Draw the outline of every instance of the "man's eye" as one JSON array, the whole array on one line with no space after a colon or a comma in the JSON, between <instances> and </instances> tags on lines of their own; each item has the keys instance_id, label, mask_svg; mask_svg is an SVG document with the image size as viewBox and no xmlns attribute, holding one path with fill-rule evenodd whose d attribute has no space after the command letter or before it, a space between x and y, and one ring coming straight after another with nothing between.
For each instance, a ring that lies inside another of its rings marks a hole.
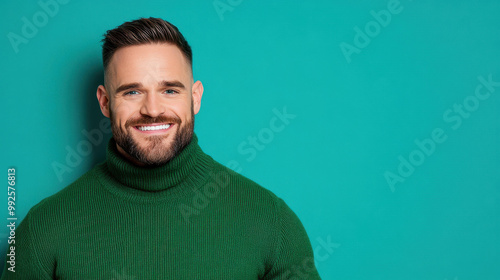
<instances>
[{"instance_id":1,"label":"man's eye","mask_svg":"<svg viewBox=\"0 0 500 280\"><path fill-rule=\"evenodd\" d=\"M136 91L128 91L130 92L125 92L124 95L135 95L139 93Z\"/></svg>"},{"instance_id":2,"label":"man's eye","mask_svg":"<svg viewBox=\"0 0 500 280\"><path fill-rule=\"evenodd\" d=\"M167 89L169 90L165 90L165 93L170 94L175 94L178 92L172 89Z\"/></svg>"}]
</instances>

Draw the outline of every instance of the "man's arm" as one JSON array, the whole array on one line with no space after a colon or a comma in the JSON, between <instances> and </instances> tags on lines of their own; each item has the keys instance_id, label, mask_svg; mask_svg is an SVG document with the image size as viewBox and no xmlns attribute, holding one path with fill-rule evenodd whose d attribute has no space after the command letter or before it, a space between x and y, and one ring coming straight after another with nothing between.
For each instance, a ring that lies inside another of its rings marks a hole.
<instances>
[{"instance_id":1,"label":"man's arm","mask_svg":"<svg viewBox=\"0 0 500 280\"><path fill-rule=\"evenodd\" d=\"M295 279L307 279L316 280L321 279L319 274L315 266L313 252L310 241L304 228L298 217L295 214L286 204L282 199L278 199L278 212L277 227L278 237L275 246L275 255L271 269L270 268L262 280Z\"/></svg>"},{"instance_id":2,"label":"man's arm","mask_svg":"<svg viewBox=\"0 0 500 280\"><path fill-rule=\"evenodd\" d=\"M15 279L23 279L44 280L53 279L51 275L41 267L36 246L33 241L33 234L31 230L30 219L30 211L15 230L15 244L9 244L7 250L7 255L11 250L11 246L14 246L15 257L15 266L12 266L10 262L10 256L8 256L4 265L2 276L0 280Z\"/></svg>"}]
</instances>

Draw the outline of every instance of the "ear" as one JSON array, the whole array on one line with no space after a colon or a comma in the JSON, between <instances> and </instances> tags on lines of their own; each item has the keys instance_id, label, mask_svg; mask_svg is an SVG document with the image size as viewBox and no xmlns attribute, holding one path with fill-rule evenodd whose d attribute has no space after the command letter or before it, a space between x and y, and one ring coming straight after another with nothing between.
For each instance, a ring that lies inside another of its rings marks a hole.
<instances>
[{"instance_id":1,"label":"ear","mask_svg":"<svg viewBox=\"0 0 500 280\"><path fill-rule=\"evenodd\" d=\"M204 89L202 84L201 81L197 81L193 84L192 88L193 108L194 114L198 114L199 111L201 106L201 101Z\"/></svg>"},{"instance_id":2,"label":"ear","mask_svg":"<svg viewBox=\"0 0 500 280\"><path fill-rule=\"evenodd\" d=\"M109 118L110 116L109 105L110 102L109 95L106 89L103 85L99 85L97 89L97 94L96 92L97 97L100 107L101 111L103 115Z\"/></svg>"}]
</instances>

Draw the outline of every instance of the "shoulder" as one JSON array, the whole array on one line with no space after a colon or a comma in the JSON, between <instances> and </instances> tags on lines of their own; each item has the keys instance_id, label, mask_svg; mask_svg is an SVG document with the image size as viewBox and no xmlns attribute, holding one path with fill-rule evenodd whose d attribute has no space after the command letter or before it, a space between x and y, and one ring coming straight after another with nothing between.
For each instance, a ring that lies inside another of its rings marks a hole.
<instances>
[{"instance_id":1,"label":"shoulder","mask_svg":"<svg viewBox=\"0 0 500 280\"><path fill-rule=\"evenodd\" d=\"M223 190L234 199L242 199L251 204L264 204L267 206L271 206L276 207L282 200L273 192L245 176L240 174L233 170L215 161L214 167L211 173L211 177L205 188L216 187L209 184L215 184L221 191Z\"/></svg>"},{"instance_id":2,"label":"shoulder","mask_svg":"<svg viewBox=\"0 0 500 280\"><path fill-rule=\"evenodd\" d=\"M283 199L270 190L256 182L217 162L212 170L210 180L202 187L200 196L202 195L209 201L219 201L218 205L224 208L229 212L237 215L241 215L240 218L248 220L253 220L261 225L266 224L270 227L276 227L282 222L288 223L292 219L295 224L298 219L296 215Z\"/></svg>"},{"instance_id":3,"label":"shoulder","mask_svg":"<svg viewBox=\"0 0 500 280\"><path fill-rule=\"evenodd\" d=\"M97 192L103 189L99 187L100 184L98 180L98 170L103 167L99 164L89 171L85 173L75 181L54 194L45 198L31 208L29 212L33 221L41 221L46 223L52 219L57 219L61 221L70 214L75 212L79 206L81 207L83 201L90 197L95 197Z\"/></svg>"}]
</instances>

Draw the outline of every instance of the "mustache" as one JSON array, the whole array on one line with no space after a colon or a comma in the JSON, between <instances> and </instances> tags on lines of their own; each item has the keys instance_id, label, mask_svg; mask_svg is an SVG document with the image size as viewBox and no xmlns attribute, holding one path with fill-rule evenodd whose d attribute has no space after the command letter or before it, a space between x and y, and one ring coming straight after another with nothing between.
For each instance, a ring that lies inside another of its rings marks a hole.
<instances>
[{"instance_id":1,"label":"mustache","mask_svg":"<svg viewBox=\"0 0 500 280\"><path fill-rule=\"evenodd\" d=\"M156 117L142 117L130 119L126 120L125 127L135 126L140 125L144 125L156 123L175 123L179 124L182 122L180 118L176 116L160 116Z\"/></svg>"}]
</instances>

